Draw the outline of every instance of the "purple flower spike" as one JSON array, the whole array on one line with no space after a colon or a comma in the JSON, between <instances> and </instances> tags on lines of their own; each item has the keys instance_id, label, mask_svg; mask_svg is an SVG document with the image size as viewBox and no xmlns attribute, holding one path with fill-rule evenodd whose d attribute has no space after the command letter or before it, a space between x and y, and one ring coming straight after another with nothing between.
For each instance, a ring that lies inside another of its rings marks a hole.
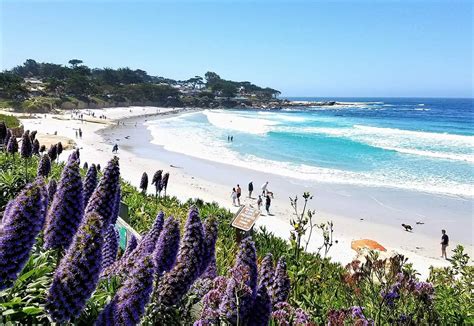
<instances>
[{"instance_id":1,"label":"purple flower spike","mask_svg":"<svg viewBox=\"0 0 474 326\"><path fill-rule=\"evenodd\" d=\"M253 293L253 297L255 298L257 289L258 269L257 269L255 244L249 236L241 242L239 251L236 258L236 266L240 265L244 265L248 267L249 271L249 279L247 285L251 288Z\"/></svg>"},{"instance_id":2,"label":"purple flower spike","mask_svg":"<svg viewBox=\"0 0 474 326\"><path fill-rule=\"evenodd\" d=\"M218 229L217 220L213 218L208 218L204 223L204 232L205 236L204 240L205 250L203 257L203 260L201 268L201 274L204 273L212 260L215 259L215 246L217 239L218 233Z\"/></svg>"},{"instance_id":3,"label":"purple flower spike","mask_svg":"<svg viewBox=\"0 0 474 326\"><path fill-rule=\"evenodd\" d=\"M44 180L39 178L32 183L26 186L15 199L8 204L0 226L0 290L10 287L15 280L27 261L32 247L35 242L36 237L42 228L44 223L48 201Z\"/></svg>"},{"instance_id":4,"label":"purple flower spike","mask_svg":"<svg viewBox=\"0 0 474 326\"><path fill-rule=\"evenodd\" d=\"M86 206L98 183L96 166L93 163L87 172L84 182L84 205Z\"/></svg>"},{"instance_id":5,"label":"purple flower spike","mask_svg":"<svg viewBox=\"0 0 474 326\"><path fill-rule=\"evenodd\" d=\"M8 153L13 154L18 152L18 143L16 137L12 136L11 135L8 141L7 148L6 148Z\"/></svg>"},{"instance_id":6,"label":"purple flower spike","mask_svg":"<svg viewBox=\"0 0 474 326\"><path fill-rule=\"evenodd\" d=\"M115 275L123 273L128 273L145 257L150 255L154 250L163 227L164 221L164 215L161 211L157 216L157 217L152 227L148 233L144 235L142 239L135 249L128 255L108 268L102 271L101 278L109 277Z\"/></svg>"},{"instance_id":7,"label":"purple flower spike","mask_svg":"<svg viewBox=\"0 0 474 326\"><path fill-rule=\"evenodd\" d=\"M102 177L89 200L85 210L86 214L95 211L101 216L106 219L106 225L110 224L115 204L115 198L119 181L120 172L119 165L119 159L116 157L109 161L105 169Z\"/></svg>"},{"instance_id":8,"label":"purple flower spike","mask_svg":"<svg viewBox=\"0 0 474 326\"><path fill-rule=\"evenodd\" d=\"M116 195L114 199L114 208L112 212L110 224L115 225L116 222L118 218L120 212L121 198L121 189L120 182L117 187Z\"/></svg>"},{"instance_id":9,"label":"purple flower spike","mask_svg":"<svg viewBox=\"0 0 474 326\"><path fill-rule=\"evenodd\" d=\"M151 184L155 186L158 193L158 188L161 187L162 174L162 170L159 170L154 173ZM160 190L161 192L161 189Z\"/></svg>"},{"instance_id":10,"label":"purple flower spike","mask_svg":"<svg viewBox=\"0 0 474 326\"><path fill-rule=\"evenodd\" d=\"M44 154L41 158L38 165L37 174L39 176L47 177L51 171L51 161L48 154Z\"/></svg>"},{"instance_id":11,"label":"purple flower spike","mask_svg":"<svg viewBox=\"0 0 474 326\"><path fill-rule=\"evenodd\" d=\"M7 129L6 125L4 121L0 121L0 143L4 144L4 140L7 134Z\"/></svg>"},{"instance_id":12,"label":"purple flower spike","mask_svg":"<svg viewBox=\"0 0 474 326\"><path fill-rule=\"evenodd\" d=\"M96 325L123 325L127 326L138 325L145 311L145 308L149 301L153 287L154 271L153 263L150 257L145 257L134 269L129 277L118 291L110 303L107 305L99 316Z\"/></svg>"},{"instance_id":13,"label":"purple flower spike","mask_svg":"<svg viewBox=\"0 0 474 326\"><path fill-rule=\"evenodd\" d=\"M201 276L201 278L213 279L217 277L217 266L215 254L211 259L207 268L205 271Z\"/></svg>"},{"instance_id":14,"label":"purple flower spike","mask_svg":"<svg viewBox=\"0 0 474 326\"><path fill-rule=\"evenodd\" d=\"M267 289L270 289L274 275L273 256L271 253L268 253L263 259L260 266L259 273L259 286L263 285L267 287Z\"/></svg>"},{"instance_id":15,"label":"purple flower spike","mask_svg":"<svg viewBox=\"0 0 474 326\"><path fill-rule=\"evenodd\" d=\"M165 306L172 306L178 303L186 293L194 282L200 276L204 250L204 238L203 229L198 211L194 206L190 211L185 227L184 235L181 244L176 264L171 271L165 274L159 286L158 293L158 299L161 304Z\"/></svg>"},{"instance_id":16,"label":"purple flower spike","mask_svg":"<svg viewBox=\"0 0 474 326\"><path fill-rule=\"evenodd\" d=\"M105 269L113 264L116 260L117 255L118 251L118 246L119 236L118 232L113 225L109 225L109 226L104 236L104 244L102 248L102 269Z\"/></svg>"},{"instance_id":17,"label":"purple flower spike","mask_svg":"<svg viewBox=\"0 0 474 326\"><path fill-rule=\"evenodd\" d=\"M27 158L31 158L32 154L32 145L30 137L29 132L24 132L22 139L20 151L21 157L26 159Z\"/></svg>"},{"instance_id":18,"label":"purple flower spike","mask_svg":"<svg viewBox=\"0 0 474 326\"><path fill-rule=\"evenodd\" d=\"M58 142L57 145L57 156L59 157L60 155L63 151L63 146L61 142Z\"/></svg>"},{"instance_id":19,"label":"purple flower spike","mask_svg":"<svg viewBox=\"0 0 474 326\"><path fill-rule=\"evenodd\" d=\"M286 262L282 256L279 260L276 268L272 286L271 289L271 295L272 303L274 306L281 302L286 302L290 292L290 280L288 274L287 275Z\"/></svg>"},{"instance_id":20,"label":"purple flower spike","mask_svg":"<svg viewBox=\"0 0 474 326\"><path fill-rule=\"evenodd\" d=\"M84 211L83 196L83 188L78 161L70 162L65 166L50 208L47 217L47 224L44 233L44 247L47 249L67 249L82 220Z\"/></svg>"},{"instance_id":21,"label":"purple flower spike","mask_svg":"<svg viewBox=\"0 0 474 326\"><path fill-rule=\"evenodd\" d=\"M36 136L37 132L38 131L34 130L29 134L30 136L31 143L32 141L33 143L35 139L36 141Z\"/></svg>"},{"instance_id":22,"label":"purple flower spike","mask_svg":"<svg viewBox=\"0 0 474 326\"><path fill-rule=\"evenodd\" d=\"M51 145L48 151L48 154L51 160L51 161L55 161L57 158L57 144L53 145Z\"/></svg>"},{"instance_id":23,"label":"purple flower spike","mask_svg":"<svg viewBox=\"0 0 474 326\"><path fill-rule=\"evenodd\" d=\"M239 321L239 324L246 325L247 319L254 302L254 296L253 291L249 285L251 276L250 275L249 267L244 264L238 264L232 269L230 278L219 308L221 315L224 316L225 320L234 325Z\"/></svg>"},{"instance_id":24,"label":"purple flower spike","mask_svg":"<svg viewBox=\"0 0 474 326\"><path fill-rule=\"evenodd\" d=\"M64 323L78 316L95 289L99 279L99 275L101 267L104 223L105 219L95 212L92 212L86 215L77 232L74 237L73 241L66 254L61 260L53 278L53 281L46 299L46 308L53 320L58 323Z\"/></svg>"},{"instance_id":25,"label":"purple flower spike","mask_svg":"<svg viewBox=\"0 0 474 326\"><path fill-rule=\"evenodd\" d=\"M83 165L83 169L86 170L88 170L89 166L87 162L86 161Z\"/></svg>"},{"instance_id":26,"label":"purple flower spike","mask_svg":"<svg viewBox=\"0 0 474 326\"><path fill-rule=\"evenodd\" d=\"M53 200L55 192L56 194L57 188L57 184L55 180L53 179L51 179L48 184L47 189L49 202L50 204Z\"/></svg>"},{"instance_id":27,"label":"purple flower spike","mask_svg":"<svg viewBox=\"0 0 474 326\"><path fill-rule=\"evenodd\" d=\"M138 243L136 237L132 234L131 233L131 237L127 242L127 246L123 254L122 258L124 258L128 256L137 246Z\"/></svg>"},{"instance_id":28,"label":"purple flower spike","mask_svg":"<svg viewBox=\"0 0 474 326\"><path fill-rule=\"evenodd\" d=\"M161 183L161 189L164 190L165 190L165 196L166 194L167 187L168 185L169 177L169 173L165 173L162 178Z\"/></svg>"},{"instance_id":29,"label":"purple flower spike","mask_svg":"<svg viewBox=\"0 0 474 326\"><path fill-rule=\"evenodd\" d=\"M164 224L163 230L160 235L157 242L155 249L153 253L153 259L155 267L155 273L159 275L164 272L169 271L173 266L175 262L179 247L180 237L180 232L179 221L175 220L173 217L169 217Z\"/></svg>"},{"instance_id":30,"label":"purple flower spike","mask_svg":"<svg viewBox=\"0 0 474 326\"><path fill-rule=\"evenodd\" d=\"M258 290L256 298L254 304L250 313L249 314L249 319L247 325L250 326L257 326L268 325L272 309L271 302L270 298L267 291L267 286L261 285Z\"/></svg>"},{"instance_id":31,"label":"purple flower spike","mask_svg":"<svg viewBox=\"0 0 474 326\"><path fill-rule=\"evenodd\" d=\"M39 155L40 144L38 140L39 139L34 139L32 145L32 154L37 155Z\"/></svg>"},{"instance_id":32,"label":"purple flower spike","mask_svg":"<svg viewBox=\"0 0 474 326\"><path fill-rule=\"evenodd\" d=\"M7 145L9 141L9 140L12 136L12 132L11 130L7 128L6 134L4 140L4 144Z\"/></svg>"},{"instance_id":33,"label":"purple flower spike","mask_svg":"<svg viewBox=\"0 0 474 326\"><path fill-rule=\"evenodd\" d=\"M39 151L41 153L45 152L46 150L46 149L45 145L41 145Z\"/></svg>"},{"instance_id":34,"label":"purple flower spike","mask_svg":"<svg viewBox=\"0 0 474 326\"><path fill-rule=\"evenodd\" d=\"M148 176L146 172L143 172L141 179L139 188L143 190L141 191L144 193L146 193L148 185Z\"/></svg>"}]
</instances>

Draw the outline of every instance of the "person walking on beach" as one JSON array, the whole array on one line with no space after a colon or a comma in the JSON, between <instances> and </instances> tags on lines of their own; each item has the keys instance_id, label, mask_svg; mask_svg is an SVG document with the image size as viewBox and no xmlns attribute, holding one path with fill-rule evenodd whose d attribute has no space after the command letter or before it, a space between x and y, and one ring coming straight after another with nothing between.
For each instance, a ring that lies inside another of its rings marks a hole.
<instances>
[{"instance_id":1,"label":"person walking on beach","mask_svg":"<svg viewBox=\"0 0 474 326\"><path fill-rule=\"evenodd\" d=\"M234 204L232 205L237 206L236 203L237 197L237 193L234 187L232 190L232 192L231 196L233 203Z\"/></svg>"},{"instance_id":2,"label":"person walking on beach","mask_svg":"<svg viewBox=\"0 0 474 326\"><path fill-rule=\"evenodd\" d=\"M237 196L238 205L241 206L241 204L240 199L242 190L241 189L239 184L237 184L237 190L236 188Z\"/></svg>"},{"instance_id":3,"label":"person walking on beach","mask_svg":"<svg viewBox=\"0 0 474 326\"><path fill-rule=\"evenodd\" d=\"M80 127L78 131L79 133L79 138L83 139L82 138L82 131Z\"/></svg>"},{"instance_id":4,"label":"person walking on beach","mask_svg":"<svg viewBox=\"0 0 474 326\"><path fill-rule=\"evenodd\" d=\"M233 142L233 136L230 136L230 141Z\"/></svg>"},{"instance_id":5,"label":"person walking on beach","mask_svg":"<svg viewBox=\"0 0 474 326\"><path fill-rule=\"evenodd\" d=\"M119 152L118 151L118 145L116 144L114 144L112 152L115 153Z\"/></svg>"},{"instance_id":6,"label":"person walking on beach","mask_svg":"<svg viewBox=\"0 0 474 326\"><path fill-rule=\"evenodd\" d=\"M442 232L441 243L441 251L442 253L441 258L443 258L447 259L446 248L448 247L449 243L449 238L447 234L446 235L446 230L443 229L441 232Z\"/></svg>"},{"instance_id":7,"label":"person walking on beach","mask_svg":"<svg viewBox=\"0 0 474 326\"><path fill-rule=\"evenodd\" d=\"M261 195L258 195L257 204L259 212L261 209L261 208L263 201Z\"/></svg>"},{"instance_id":8,"label":"person walking on beach","mask_svg":"<svg viewBox=\"0 0 474 326\"><path fill-rule=\"evenodd\" d=\"M266 193L268 185L269 182L267 180L261 187L262 192L262 196L266 196Z\"/></svg>"},{"instance_id":9,"label":"person walking on beach","mask_svg":"<svg viewBox=\"0 0 474 326\"><path fill-rule=\"evenodd\" d=\"M271 204L271 200L270 195L267 195L266 198L266 203L265 207L268 215L270 215L269 209Z\"/></svg>"},{"instance_id":10,"label":"person walking on beach","mask_svg":"<svg viewBox=\"0 0 474 326\"><path fill-rule=\"evenodd\" d=\"M253 186L253 182L251 181L248 185L249 196L247 197L251 198L254 187Z\"/></svg>"}]
</instances>

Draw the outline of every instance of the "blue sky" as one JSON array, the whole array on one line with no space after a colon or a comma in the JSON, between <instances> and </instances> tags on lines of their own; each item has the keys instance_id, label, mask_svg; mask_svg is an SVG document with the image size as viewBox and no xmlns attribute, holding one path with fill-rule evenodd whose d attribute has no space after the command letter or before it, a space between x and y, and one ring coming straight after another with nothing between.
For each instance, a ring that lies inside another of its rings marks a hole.
<instances>
[{"instance_id":1,"label":"blue sky","mask_svg":"<svg viewBox=\"0 0 474 326\"><path fill-rule=\"evenodd\" d=\"M473 13L471 1L294 1L174 1L9 1L1 0L0 33L1 40L0 69L8 69L30 58L40 61L66 64L69 59L78 58L91 67L123 67L140 68L152 74L178 79L184 79L213 70L226 79L251 81L257 84L280 89L285 96L381 96L472 97L473 55Z\"/></svg>"}]
</instances>

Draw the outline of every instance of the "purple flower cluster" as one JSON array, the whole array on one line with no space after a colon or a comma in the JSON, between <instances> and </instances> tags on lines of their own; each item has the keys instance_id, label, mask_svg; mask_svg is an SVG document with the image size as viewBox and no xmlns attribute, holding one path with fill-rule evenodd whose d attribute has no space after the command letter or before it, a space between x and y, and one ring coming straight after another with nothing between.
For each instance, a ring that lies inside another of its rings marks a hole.
<instances>
[{"instance_id":1,"label":"purple flower cluster","mask_svg":"<svg viewBox=\"0 0 474 326\"><path fill-rule=\"evenodd\" d=\"M251 312L249 313L249 317L247 325L250 326L255 326L268 325L271 314L272 309L271 300L268 293L266 285L261 285L258 290Z\"/></svg>"},{"instance_id":2,"label":"purple flower cluster","mask_svg":"<svg viewBox=\"0 0 474 326\"><path fill-rule=\"evenodd\" d=\"M426 282L416 282L415 284L414 291L415 295L419 297L423 302L427 303L431 303L434 297L434 293L435 293L432 283Z\"/></svg>"},{"instance_id":3,"label":"purple flower cluster","mask_svg":"<svg viewBox=\"0 0 474 326\"><path fill-rule=\"evenodd\" d=\"M129 240L127 241L127 245L125 250L122 256L122 258L126 257L136 248L138 243L136 238L132 233L131 236Z\"/></svg>"},{"instance_id":4,"label":"purple flower cluster","mask_svg":"<svg viewBox=\"0 0 474 326\"><path fill-rule=\"evenodd\" d=\"M215 254L211 259L207 268L203 274L202 273L201 278L203 278L214 279L216 276L217 278L217 264Z\"/></svg>"},{"instance_id":5,"label":"purple flower cluster","mask_svg":"<svg viewBox=\"0 0 474 326\"><path fill-rule=\"evenodd\" d=\"M57 184L55 180L53 179L51 179L48 184L47 189L48 197L50 204L53 200L55 192L56 194L57 188Z\"/></svg>"},{"instance_id":6,"label":"purple flower cluster","mask_svg":"<svg viewBox=\"0 0 474 326\"><path fill-rule=\"evenodd\" d=\"M238 321L245 323L248 318L257 295L257 283L258 275L256 259L256 251L254 242L249 238L245 238L241 243L234 267L231 272L231 278L227 286L220 308L221 312L227 321L234 324Z\"/></svg>"},{"instance_id":7,"label":"purple flower cluster","mask_svg":"<svg viewBox=\"0 0 474 326\"><path fill-rule=\"evenodd\" d=\"M118 232L113 225L109 225L104 236L104 243L102 249L102 269L105 269L113 264L116 260L117 255L118 251L118 246L119 236Z\"/></svg>"},{"instance_id":8,"label":"purple flower cluster","mask_svg":"<svg viewBox=\"0 0 474 326\"><path fill-rule=\"evenodd\" d=\"M20 154L22 158L31 158L32 154L32 146L31 139L29 133L29 131L25 131L23 134L21 143Z\"/></svg>"},{"instance_id":9,"label":"purple flower cluster","mask_svg":"<svg viewBox=\"0 0 474 326\"><path fill-rule=\"evenodd\" d=\"M89 169L88 168L84 182L84 187L83 191L84 195L84 205L88 205L87 204L94 191L96 187L98 182L96 166L93 163Z\"/></svg>"},{"instance_id":10,"label":"purple flower cluster","mask_svg":"<svg viewBox=\"0 0 474 326\"><path fill-rule=\"evenodd\" d=\"M114 206L111 217L110 224L115 225L116 222L118 218L120 212L121 198L121 189L120 182L117 187L117 188L114 200Z\"/></svg>"},{"instance_id":11,"label":"purple flower cluster","mask_svg":"<svg viewBox=\"0 0 474 326\"><path fill-rule=\"evenodd\" d=\"M161 185L162 177L162 170L159 170L155 172L152 179L152 185L155 185L157 195L158 193L159 195L162 189L162 183Z\"/></svg>"},{"instance_id":12,"label":"purple flower cluster","mask_svg":"<svg viewBox=\"0 0 474 326\"><path fill-rule=\"evenodd\" d=\"M95 212L90 212L85 217L74 237L73 241L66 253L66 255L62 258L54 275L52 284L47 295L46 308L53 320L58 323L64 323L78 316L95 289L98 282L101 267L102 255L103 233L105 219Z\"/></svg>"},{"instance_id":13,"label":"purple flower cluster","mask_svg":"<svg viewBox=\"0 0 474 326\"><path fill-rule=\"evenodd\" d=\"M10 136L8 141L7 146L6 148L8 153L13 154L18 152L18 143L16 137L11 134L11 130L10 132Z\"/></svg>"},{"instance_id":14,"label":"purple flower cluster","mask_svg":"<svg viewBox=\"0 0 474 326\"><path fill-rule=\"evenodd\" d=\"M101 278L111 277L111 276L120 274L129 273L133 268L133 266L137 265L143 258L149 256L154 250L159 237L163 227L164 221L164 215L161 211L157 216L155 221L152 227L148 233L144 235L142 239L135 249L121 259L102 271Z\"/></svg>"},{"instance_id":15,"label":"purple flower cluster","mask_svg":"<svg viewBox=\"0 0 474 326\"><path fill-rule=\"evenodd\" d=\"M139 188L143 190L141 191L144 193L146 193L148 185L148 176L146 172L143 172L140 182Z\"/></svg>"},{"instance_id":16,"label":"purple flower cluster","mask_svg":"<svg viewBox=\"0 0 474 326\"><path fill-rule=\"evenodd\" d=\"M29 135L30 135L30 138L31 142L35 142L33 141L36 140L36 136L37 132L38 131L35 130L31 131Z\"/></svg>"},{"instance_id":17,"label":"purple flower cluster","mask_svg":"<svg viewBox=\"0 0 474 326\"><path fill-rule=\"evenodd\" d=\"M270 289L272 284L274 275L273 256L271 253L268 253L262 260L259 271L259 286L263 285L267 287L267 289Z\"/></svg>"},{"instance_id":18,"label":"purple flower cluster","mask_svg":"<svg viewBox=\"0 0 474 326\"><path fill-rule=\"evenodd\" d=\"M42 228L44 223L48 202L48 198L43 178L38 178L32 183L26 186L14 200L9 203L6 209L0 225L0 291L10 286L24 266L28 259L29 254L38 234Z\"/></svg>"},{"instance_id":19,"label":"purple flower cluster","mask_svg":"<svg viewBox=\"0 0 474 326\"><path fill-rule=\"evenodd\" d=\"M207 269L211 261L214 260L215 262L215 245L217 240L218 232L218 226L216 218L208 218L204 223L204 246L205 250L202 263L201 270L202 275Z\"/></svg>"},{"instance_id":20,"label":"purple flower cluster","mask_svg":"<svg viewBox=\"0 0 474 326\"><path fill-rule=\"evenodd\" d=\"M158 301L163 305L168 307L177 304L187 292L196 279L200 277L204 251L204 237L202 224L197 209L193 207L190 211L188 217L185 227L184 235L182 240L176 265L165 275L159 285L158 294Z\"/></svg>"},{"instance_id":21,"label":"purple flower cluster","mask_svg":"<svg viewBox=\"0 0 474 326\"><path fill-rule=\"evenodd\" d=\"M38 140L39 139L34 139L32 143L32 154L35 155L39 155L40 144Z\"/></svg>"},{"instance_id":22,"label":"purple flower cluster","mask_svg":"<svg viewBox=\"0 0 474 326\"><path fill-rule=\"evenodd\" d=\"M0 121L0 144L3 144L6 136L7 134L7 129L6 125L4 121Z\"/></svg>"},{"instance_id":23,"label":"purple flower cluster","mask_svg":"<svg viewBox=\"0 0 474 326\"><path fill-rule=\"evenodd\" d=\"M200 319L194 323L194 326L199 325L208 325L217 324L220 314L220 309L219 309L222 299L222 294L226 291L228 280L224 277L220 276L215 278L212 282L213 282L212 289L207 292L203 297L202 302L202 307Z\"/></svg>"},{"instance_id":24,"label":"purple flower cluster","mask_svg":"<svg viewBox=\"0 0 474 326\"><path fill-rule=\"evenodd\" d=\"M47 153L48 153L49 156L52 161L55 161L57 158L57 144L53 144L55 145L51 145Z\"/></svg>"},{"instance_id":25,"label":"purple flower cluster","mask_svg":"<svg viewBox=\"0 0 474 326\"><path fill-rule=\"evenodd\" d=\"M300 326L310 325L309 316L304 310L300 308L294 309L291 305L286 302L280 302L275 306L275 310L272 312L272 317L276 324L280 326L287 326L291 325ZM328 325L344 325L344 321L347 315L344 309L340 315L338 311L331 311L328 319L329 321ZM331 318L338 321L340 323L335 323Z\"/></svg>"},{"instance_id":26,"label":"purple flower cluster","mask_svg":"<svg viewBox=\"0 0 474 326\"><path fill-rule=\"evenodd\" d=\"M153 287L154 270L153 263L149 257L145 257L134 269L130 277L126 280L124 284L118 291L110 303L107 305L99 316L96 325L121 325L130 326L139 324L141 318L145 311L145 307L149 301Z\"/></svg>"},{"instance_id":27,"label":"purple flower cluster","mask_svg":"<svg viewBox=\"0 0 474 326\"><path fill-rule=\"evenodd\" d=\"M51 171L51 161L48 154L43 154L38 164L37 173L38 177L39 176L47 177Z\"/></svg>"},{"instance_id":28,"label":"purple flower cluster","mask_svg":"<svg viewBox=\"0 0 474 326\"><path fill-rule=\"evenodd\" d=\"M281 302L285 302L289 296L290 290L290 280L288 274L287 275L286 263L283 257L281 257L278 262L272 284L271 289L271 295L272 303L275 307L275 305Z\"/></svg>"},{"instance_id":29,"label":"purple flower cluster","mask_svg":"<svg viewBox=\"0 0 474 326\"><path fill-rule=\"evenodd\" d=\"M400 283L396 283L387 291L384 290L380 292L385 304L390 307L394 307L395 303L395 299L396 300L400 298L399 289L400 291Z\"/></svg>"},{"instance_id":30,"label":"purple flower cluster","mask_svg":"<svg viewBox=\"0 0 474 326\"><path fill-rule=\"evenodd\" d=\"M168 217L164 224L163 230L160 235L156 244L155 249L153 253L153 260L155 268L155 272L157 275L161 275L161 273L169 271L174 265L179 248L180 238L180 232L179 221L172 217Z\"/></svg>"},{"instance_id":31,"label":"purple flower cluster","mask_svg":"<svg viewBox=\"0 0 474 326\"><path fill-rule=\"evenodd\" d=\"M103 175L89 200L85 210L87 214L91 212L96 212L106 220L105 225L110 224L114 210L116 195L119 184L120 169L119 168L119 159L115 157L108 162Z\"/></svg>"},{"instance_id":32,"label":"purple flower cluster","mask_svg":"<svg viewBox=\"0 0 474 326\"><path fill-rule=\"evenodd\" d=\"M46 249L67 249L82 220L84 211L83 196L83 188L79 165L78 161L69 160L63 170L56 193L54 195L52 203L47 215L47 222L44 234L44 245Z\"/></svg>"},{"instance_id":33,"label":"purple flower cluster","mask_svg":"<svg viewBox=\"0 0 474 326\"><path fill-rule=\"evenodd\" d=\"M169 173L165 173L162 178L161 183L161 189L164 190L165 190L165 196L166 194L167 187L168 185L169 177Z\"/></svg>"}]
</instances>

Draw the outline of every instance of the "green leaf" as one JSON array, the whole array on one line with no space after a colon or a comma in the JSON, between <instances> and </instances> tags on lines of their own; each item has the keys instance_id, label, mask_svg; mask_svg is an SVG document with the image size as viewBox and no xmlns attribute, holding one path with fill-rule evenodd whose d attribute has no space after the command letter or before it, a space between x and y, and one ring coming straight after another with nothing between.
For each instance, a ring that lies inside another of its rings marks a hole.
<instances>
[{"instance_id":1,"label":"green leaf","mask_svg":"<svg viewBox=\"0 0 474 326\"><path fill-rule=\"evenodd\" d=\"M30 306L26 307L25 307L21 310L25 313L29 315L35 315L40 313L43 312L43 309L38 307Z\"/></svg>"},{"instance_id":2,"label":"green leaf","mask_svg":"<svg viewBox=\"0 0 474 326\"><path fill-rule=\"evenodd\" d=\"M17 310L13 309L7 309L9 310L5 310L2 314L4 316L13 314L18 312Z\"/></svg>"}]
</instances>

